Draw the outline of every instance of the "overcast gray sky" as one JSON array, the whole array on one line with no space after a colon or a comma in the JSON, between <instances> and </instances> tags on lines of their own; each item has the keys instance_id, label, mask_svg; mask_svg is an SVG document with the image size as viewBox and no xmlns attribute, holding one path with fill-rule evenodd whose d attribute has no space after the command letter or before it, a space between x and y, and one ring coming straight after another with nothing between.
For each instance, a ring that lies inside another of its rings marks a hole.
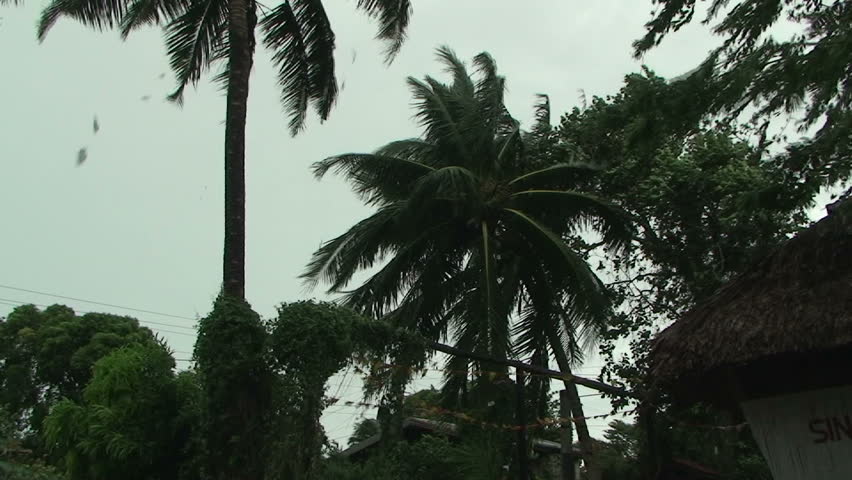
<instances>
[{"instance_id":1,"label":"overcast gray sky","mask_svg":"<svg viewBox=\"0 0 852 480\"><path fill-rule=\"evenodd\" d=\"M116 32L98 33L63 19L39 46L34 26L44 2L26 2L26 6L0 9L0 53L5 64L0 83L0 206L3 224L0 245L0 315L5 315L18 302L63 303L80 310L111 311L173 326L151 325L165 336L181 358L189 358L193 343L191 319L207 312L219 288L222 229L224 99L217 87L205 81L187 94L183 109L163 100L174 86L159 30L141 31L123 43ZM391 67L382 65L382 45L372 39L376 27L347 1L326 1L337 38L338 79L344 87L332 118L323 125L313 120L298 138L288 136L267 52L259 51L252 77L247 136L247 295L255 310L270 317L277 303L311 297L325 298L321 291L306 294L297 276L320 243L336 235L368 213L343 182L330 178L317 183L308 171L311 163L333 154L371 150L391 140L416 136L405 77L440 73L433 49L446 43L466 60L482 50L492 53L508 83L507 103L515 116L528 124L535 93L551 94L554 117L580 103L581 89L588 97L616 93L625 74L640 70L641 63L631 58L631 42L641 35L652 6L650 0L425 0L415 1L409 39ZM659 74L671 77L692 69L716 42L702 27L691 26L642 60ZM334 406L325 418L331 436L344 443L358 410ZM184 319L140 313L7 289L14 287L167 313ZM357 400L358 379L341 375L332 380L332 390ZM590 396L588 414L606 413L608 404ZM592 357L582 371L594 377L601 363ZM85 146L89 158L77 168L77 152ZM592 433L599 436L606 421L594 419ZM99 119L100 132L93 134L93 116Z\"/></svg>"}]
</instances>

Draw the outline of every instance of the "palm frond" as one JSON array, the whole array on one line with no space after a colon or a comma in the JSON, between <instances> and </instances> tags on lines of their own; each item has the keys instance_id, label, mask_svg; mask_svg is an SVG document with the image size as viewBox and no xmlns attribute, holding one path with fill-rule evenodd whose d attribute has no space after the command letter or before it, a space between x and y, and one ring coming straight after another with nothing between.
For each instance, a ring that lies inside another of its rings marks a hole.
<instances>
[{"instance_id":1,"label":"palm frond","mask_svg":"<svg viewBox=\"0 0 852 480\"><path fill-rule=\"evenodd\" d=\"M217 46L227 35L227 2L223 0L203 0L191 2L190 7L166 26L166 44L171 66L176 73L178 88L167 98L181 105L183 99L183 94L186 86L197 82L203 72L209 67Z\"/></svg>"},{"instance_id":2,"label":"palm frond","mask_svg":"<svg viewBox=\"0 0 852 480\"><path fill-rule=\"evenodd\" d=\"M401 200L407 197L416 182L423 176L434 170L433 168L418 162L391 155L377 154L345 154L327 158L314 164L312 168L316 177L321 178L330 170L341 175L351 183L354 191L366 204L371 205L379 204ZM394 146L379 151L389 151L393 154ZM409 147L400 145L401 150Z\"/></svg>"},{"instance_id":3,"label":"palm frond","mask_svg":"<svg viewBox=\"0 0 852 480\"><path fill-rule=\"evenodd\" d=\"M435 225L419 234L414 240L400 245L393 250L393 256L379 271L374 274L360 286L344 296L344 304L354 309L365 313L376 318L380 318L396 305L403 293L409 289L418 279L426 264L434 257L440 257L443 253L439 251L439 247L447 237L447 223Z\"/></svg>"},{"instance_id":4,"label":"palm frond","mask_svg":"<svg viewBox=\"0 0 852 480\"><path fill-rule=\"evenodd\" d=\"M505 123L506 117L511 118L504 104L505 78L497 74L496 62L487 52L483 52L474 57L473 63L476 71L480 77L476 84L476 97L479 104L481 119L492 125L491 131L497 134L497 126Z\"/></svg>"},{"instance_id":5,"label":"palm frond","mask_svg":"<svg viewBox=\"0 0 852 480\"><path fill-rule=\"evenodd\" d=\"M449 92L449 88L427 77L426 83L410 76L407 80L414 99L415 113L414 118L424 129L423 138L428 142L438 145L449 145L453 148L442 148L447 153L452 153L452 156L458 159L458 164L469 164L472 157L469 150L468 144L458 118L453 113L458 111L452 103L453 99Z\"/></svg>"},{"instance_id":6,"label":"palm frond","mask_svg":"<svg viewBox=\"0 0 852 480\"><path fill-rule=\"evenodd\" d=\"M428 166L435 150L435 146L428 142L415 138L410 138L403 140L393 141L377 149L374 153L378 155L383 155L396 157L423 164Z\"/></svg>"},{"instance_id":7,"label":"palm frond","mask_svg":"<svg viewBox=\"0 0 852 480\"><path fill-rule=\"evenodd\" d=\"M370 17L379 20L379 30L376 38L388 42L388 46L386 50L386 62L391 63L398 53L406 38L406 31L409 24L412 11L412 6L410 0L358 0L358 8L365 10Z\"/></svg>"},{"instance_id":8,"label":"palm frond","mask_svg":"<svg viewBox=\"0 0 852 480\"><path fill-rule=\"evenodd\" d=\"M311 71L308 47L296 14L289 0L285 0L261 19L260 26L263 32L263 43L273 51L273 63L278 70L278 83L282 91L281 100L284 110L290 114L289 130L293 136L303 128L312 94L311 83Z\"/></svg>"},{"instance_id":9,"label":"palm frond","mask_svg":"<svg viewBox=\"0 0 852 480\"><path fill-rule=\"evenodd\" d=\"M563 338L571 341L565 344L577 351L571 351L571 355L580 362L582 362L584 354L591 351L595 345L597 345L610 319L606 317L598 315L585 315L582 308L576 308L577 300L573 295L567 296L564 308L564 312L561 316L561 325L563 332ZM568 333L565 332L570 332L570 338Z\"/></svg>"},{"instance_id":10,"label":"palm frond","mask_svg":"<svg viewBox=\"0 0 852 480\"><path fill-rule=\"evenodd\" d=\"M126 12L126 2L122 0L52 0L50 4L43 10L37 28L37 36L40 41L44 41L48 32L60 17L67 16L98 30L113 28L120 20Z\"/></svg>"},{"instance_id":11,"label":"palm frond","mask_svg":"<svg viewBox=\"0 0 852 480\"><path fill-rule=\"evenodd\" d=\"M495 169L500 170L507 166L515 164L523 150L523 145L520 126L520 122L512 118L512 127L510 131L499 135L495 138L495 142L499 147L495 161Z\"/></svg>"},{"instance_id":12,"label":"palm frond","mask_svg":"<svg viewBox=\"0 0 852 480\"><path fill-rule=\"evenodd\" d=\"M548 329L553 328L555 322L552 313L548 315L548 310L544 310L540 308L533 307L532 304L528 304L523 309L512 329L513 343L513 354L518 357L530 356L540 349L542 340L546 343L546 333Z\"/></svg>"},{"instance_id":13,"label":"palm frond","mask_svg":"<svg viewBox=\"0 0 852 480\"><path fill-rule=\"evenodd\" d=\"M464 222L472 213L471 208L478 206L479 184L476 176L465 168L457 166L450 166L437 169L420 177L414 184L407 197L401 217L420 223L427 219L435 220L453 218L460 222Z\"/></svg>"},{"instance_id":14,"label":"palm frond","mask_svg":"<svg viewBox=\"0 0 852 480\"><path fill-rule=\"evenodd\" d=\"M336 100L338 91L335 69L334 51L335 47L335 36L325 10L322 0L290 0L295 2L294 11L301 29L303 40L307 51L308 73L308 78L311 100L322 122L327 119ZM280 87L288 88L286 83Z\"/></svg>"},{"instance_id":15,"label":"palm frond","mask_svg":"<svg viewBox=\"0 0 852 480\"><path fill-rule=\"evenodd\" d=\"M545 215L568 228L574 229L588 227L592 227L602 235L606 246L617 252L622 251L628 247L635 233L628 213L616 205L593 195L579 192L556 190L524 190L511 195L512 204L521 211L535 211L539 215Z\"/></svg>"},{"instance_id":16,"label":"palm frond","mask_svg":"<svg viewBox=\"0 0 852 480\"><path fill-rule=\"evenodd\" d=\"M586 345L577 342L578 333L576 329L580 329L584 332L592 325L600 325L604 315L588 315L583 305L577 305L571 301L574 297L546 275L545 271L533 265L525 265L522 275L525 289L527 302L522 311L519 323L515 330L517 337L518 354L533 354L542 341L550 345L551 349L560 348L573 367L582 363ZM581 338L589 338L580 333Z\"/></svg>"},{"instance_id":17,"label":"palm frond","mask_svg":"<svg viewBox=\"0 0 852 480\"><path fill-rule=\"evenodd\" d=\"M461 407L465 407L465 394L468 388L468 375L461 372L468 372L470 369L470 361L463 357L459 356L452 356L447 359L443 376L443 384L441 388L441 402L444 407L456 409ZM462 349L470 349L463 340L455 341L455 347Z\"/></svg>"},{"instance_id":18,"label":"palm frond","mask_svg":"<svg viewBox=\"0 0 852 480\"><path fill-rule=\"evenodd\" d=\"M220 65L219 71L211 79L213 83L219 86L220 91L226 92L230 75L230 66L228 57L230 53L230 40L228 35L223 35L221 39L214 45L213 53L211 59L211 69L213 65Z\"/></svg>"},{"instance_id":19,"label":"palm frond","mask_svg":"<svg viewBox=\"0 0 852 480\"><path fill-rule=\"evenodd\" d=\"M536 94L536 102L534 105L534 123L531 131L536 134L547 134L552 130L551 121L551 108L549 96L545 94Z\"/></svg>"},{"instance_id":20,"label":"palm frond","mask_svg":"<svg viewBox=\"0 0 852 480\"><path fill-rule=\"evenodd\" d=\"M545 272L536 265L529 262L525 262L519 265L519 279L523 286L523 296L517 322L513 328L514 352L517 356L530 355L536 348L539 335L545 335L556 326L555 318L561 299L561 293L554 288L555 284L547 279Z\"/></svg>"},{"instance_id":21,"label":"palm frond","mask_svg":"<svg viewBox=\"0 0 852 480\"><path fill-rule=\"evenodd\" d=\"M480 287L470 291L455 304L452 311L448 312L452 322L452 333L454 347L486 355L490 353L495 343L492 339L491 325L481 309L484 303L483 291ZM481 269L477 266L473 269L481 278ZM491 370L491 368L479 368L479 370Z\"/></svg>"},{"instance_id":22,"label":"palm frond","mask_svg":"<svg viewBox=\"0 0 852 480\"><path fill-rule=\"evenodd\" d=\"M404 295L397 308L385 315L384 319L393 325L413 331L430 340L440 341L446 338L452 317L451 312L455 311L453 307L472 289L476 279L469 278L469 272L463 272L460 267L459 259L452 254L447 253L434 255L428 259L419 276ZM440 289L434 285L441 285Z\"/></svg>"},{"instance_id":23,"label":"palm frond","mask_svg":"<svg viewBox=\"0 0 852 480\"><path fill-rule=\"evenodd\" d=\"M576 180L592 174L601 170L601 168L591 164L580 162L573 162L569 163L560 163L520 175L507 183L515 189L542 188L552 188L569 187L576 183Z\"/></svg>"},{"instance_id":24,"label":"palm frond","mask_svg":"<svg viewBox=\"0 0 852 480\"><path fill-rule=\"evenodd\" d=\"M502 210L507 213L506 221L510 222L516 226L529 243L530 250L536 252L540 259L540 264L552 273L552 281L556 282L577 298L577 308L587 315L604 317L609 313L611 306L609 300L606 296L602 284L583 259L569 248L567 244L556 234L544 225L519 210L507 208Z\"/></svg>"},{"instance_id":25,"label":"palm frond","mask_svg":"<svg viewBox=\"0 0 852 480\"><path fill-rule=\"evenodd\" d=\"M564 321L559 324L560 328L559 333L560 346L568 357L572 368L582 365L585 359L586 348L582 341L578 340L578 332L569 321Z\"/></svg>"},{"instance_id":26,"label":"palm frond","mask_svg":"<svg viewBox=\"0 0 852 480\"><path fill-rule=\"evenodd\" d=\"M460 96L473 98L475 91L475 86L469 74L465 65L457 56L454 51L447 46L442 46L437 49L437 56L440 62L444 64L446 71L451 74L453 79L452 88L457 91Z\"/></svg>"},{"instance_id":27,"label":"palm frond","mask_svg":"<svg viewBox=\"0 0 852 480\"><path fill-rule=\"evenodd\" d=\"M134 0L129 6L125 15L121 18L120 25L121 36L126 39L131 31L146 26L159 24L162 22L170 22L177 18L191 8L192 2L185 0L176 1L174 0Z\"/></svg>"},{"instance_id":28,"label":"palm frond","mask_svg":"<svg viewBox=\"0 0 852 480\"><path fill-rule=\"evenodd\" d=\"M328 291L335 291L346 285L357 270L369 268L383 258L385 252L394 246L393 239L400 205L389 205L353 226L345 233L323 244L313 255L305 271L300 277L304 279L308 287L313 288L320 281L332 284Z\"/></svg>"}]
</instances>

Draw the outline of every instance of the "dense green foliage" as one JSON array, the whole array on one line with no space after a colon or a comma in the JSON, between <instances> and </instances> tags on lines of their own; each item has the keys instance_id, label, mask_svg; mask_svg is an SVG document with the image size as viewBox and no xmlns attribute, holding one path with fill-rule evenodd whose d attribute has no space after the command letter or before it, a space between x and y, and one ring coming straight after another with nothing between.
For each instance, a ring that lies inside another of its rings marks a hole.
<instances>
[{"instance_id":1,"label":"dense green foliage","mask_svg":"<svg viewBox=\"0 0 852 480\"><path fill-rule=\"evenodd\" d=\"M714 22L713 31L724 39L722 45L710 53L699 69L691 74L696 108L710 114L719 114L732 121L747 107L755 107L753 119L765 138L770 120L779 115L800 117L800 132L812 127L817 129L813 136L789 145L780 157L789 174L802 183L834 184L848 179L852 169L852 153L849 140L852 126L852 1L842 0L827 2L815 0L740 0L735 2L712 0L703 21L709 24ZM694 0L653 0L659 6L647 27L647 34L634 44L636 54L640 55L662 42L666 36L688 24L694 19L698 2ZM784 24L795 26L793 35L782 36L772 29Z\"/></svg>"},{"instance_id":2,"label":"dense green foliage","mask_svg":"<svg viewBox=\"0 0 852 480\"><path fill-rule=\"evenodd\" d=\"M92 379L85 388L81 401L66 399L56 404L45 421L45 440L53 452L59 455L70 480L104 480L117 478L190 480L200 478L198 470L194 464L200 415L200 390L194 373L186 372L174 375L174 361L168 351L160 345L131 345L114 352L98 361L94 368Z\"/></svg>"},{"instance_id":3,"label":"dense green foliage","mask_svg":"<svg viewBox=\"0 0 852 480\"><path fill-rule=\"evenodd\" d=\"M403 442L396 443L389 450L371 457L363 463L353 463L347 459L333 456L322 463L320 478L327 480L359 480L367 478L378 480L397 480L403 478L414 480L456 480L480 478L500 478L498 477L466 477L459 464L460 449L445 438L434 436L426 436L417 442L410 444Z\"/></svg>"},{"instance_id":4,"label":"dense green foliage","mask_svg":"<svg viewBox=\"0 0 852 480\"><path fill-rule=\"evenodd\" d=\"M432 434L427 433L409 440L396 439L386 442L384 434L379 445L370 447L365 459L352 461L339 457L334 449L320 464L321 477L325 480L342 480L366 478L389 479L409 478L413 480L467 480L504 478L506 474L517 476L515 471L509 472L504 468L512 464L514 436L511 432L495 428L485 428L477 424L467 424L455 416L442 413L440 391L433 389L425 389L406 396L401 407L404 416L423 418L456 425L458 435ZM485 420L511 422L511 415L514 410L511 397L502 399L499 404L487 405L490 397L479 395L479 406L470 408L463 408L455 413ZM367 438L378 431L379 424L375 419L364 418L356 425L353 437ZM535 477L543 480L550 477Z\"/></svg>"},{"instance_id":5,"label":"dense green foliage","mask_svg":"<svg viewBox=\"0 0 852 480\"><path fill-rule=\"evenodd\" d=\"M150 330L141 326L134 318L92 312L78 317L69 307L55 305L42 310L30 305L15 308L5 319L0 319L0 405L10 417L15 434L29 447L40 451L39 435L42 421L52 407L63 398L78 401L82 399L84 389L91 379L93 366L101 359L115 350L132 345L156 345L157 341Z\"/></svg>"},{"instance_id":6,"label":"dense green foliage","mask_svg":"<svg viewBox=\"0 0 852 480\"><path fill-rule=\"evenodd\" d=\"M610 423L608 428L604 433L603 449L601 448L600 457L602 465L603 480L638 480L642 479L639 464L639 450L641 441L641 435L636 426L616 419Z\"/></svg>"},{"instance_id":7,"label":"dense green foliage","mask_svg":"<svg viewBox=\"0 0 852 480\"><path fill-rule=\"evenodd\" d=\"M386 359L389 352L413 345L422 352L423 346L398 336L389 326L368 320L343 307L326 303L304 302L282 305L277 318L266 324L243 302L219 300L213 314L201 322L196 354L212 356L200 370L174 373L175 363L168 350L146 329L141 329L134 319L98 314L77 317L67 307L53 306L42 312L30 306L20 307L0 324L0 330L9 340L4 346L4 381L19 391L3 390L7 397L1 418L2 452L27 452L22 458L10 457L11 463L0 466L15 475L51 475L52 469L39 466L44 459L58 466L71 480L127 477L135 479L188 480L213 477L222 464L241 467L258 457L266 478L315 478L316 462L326 442L319 418L326 405L326 381L347 364ZM211 388L217 382L201 382L204 375L242 382L240 387L254 395L246 400L228 390ZM36 407L50 414L38 431L30 431L27 423ZM233 441L251 449L238 456L218 455ZM246 408L257 408L262 422L247 425L241 416ZM226 338L234 350L227 355L209 345ZM19 394L25 387L35 390L31 398L41 398L41 404ZM33 452L22 447L22 440L42 448ZM57 384L55 379L75 379L74 383ZM230 426L228 431L213 430L220 425ZM29 368L30 376L14 375ZM10 407L19 407L12 416Z\"/></svg>"},{"instance_id":8,"label":"dense green foliage","mask_svg":"<svg viewBox=\"0 0 852 480\"><path fill-rule=\"evenodd\" d=\"M665 112L687 102L688 91L681 82L670 83L648 71L627 76L619 94L604 98L594 98L587 107L566 113L550 139L551 149L571 149L587 161L601 166L602 173L590 179L589 189L606 193L641 224L631 256L597 256L599 270L605 270L613 281L608 286L624 302L608 333L610 342L641 330L646 341L655 327L677 318L684 310L712 294L719 286L760 258L806 223L805 211L818 189L802 186L795 177L787 174L784 166L754 146L740 139L737 130L709 126L696 114L688 124L674 120ZM621 372L624 379L641 377L641 369ZM635 345L637 352L645 352L647 345Z\"/></svg>"},{"instance_id":9,"label":"dense green foliage","mask_svg":"<svg viewBox=\"0 0 852 480\"><path fill-rule=\"evenodd\" d=\"M740 431L704 429L673 422L663 422L657 427L668 431L665 444L658 445L666 450L665 457L667 463L679 460L686 460L722 473L723 478L734 480L771 480L771 476L762 457L755 447L751 434L747 429ZM603 480L639 480L644 478L640 459L647 437L646 433L635 424L617 420L610 422L609 427L603 434L600 457L603 469ZM679 416L678 421L688 419L693 422L711 421L716 413L700 408L691 411L689 416Z\"/></svg>"},{"instance_id":10,"label":"dense green foliage","mask_svg":"<svg viewBox=\"0 0 852 480\"><path fill-rule=\"evenodd\" d=\"M604 256L592 253L611 280L608 286L622 303L606 332L602 353L609 359L603 373L605 378L642 390L646 376L646 355L655 332L713 293L728 279L748 268L804 225L806 212L820 184L804 184L788 172L787 166L758 147L739 138L741 130L702 122L699 114L692 115L690 124L665 113L688 105L689 81L669 83L649 71L627 76L624 88L615 96L593 99L588 106L565 114L550 140L553 149L572 149L588 161L601 165L603 173L592 178L589 188L605 192L641 224L631 256ZM734 437L712 436L695 443L699 449L734 449L742 447L739 457L753 459L752 475L766 475L766 468L752 444ZM660 429L665 434L656 441L673 446L666 454L699 459L733 476L742 466L714 456L701 457L680 442L676 429ZM677 421L707 424L729 423L716 412L705 412L697 417L688 411L670 411ZM616 346L626 338L630 340L630 355L615 355ZM617 405L624 405L623 399L614 399Z\"/></svg>"},{"instance_id":11,"label":"dense green foliage","mask_svg":"<svg viewBox=\"0 0 852 480\"><path fill-rule=\"evenodd\" d=\"M0 460L0 478L7 480L60 480L63 478L52 468L39 464L28 464L12 463Z\"/></svg>"},{"instance_id":12,"label":"dense green foliage","mask_svg":"<svg viewBox=\"0 0 852 480\"><path fill-rule=\"evenodd\" d=\"M379 433L380 431L380 426L377 420L369 418L365 418L358 422L357 422L348 440L348 446L355 445Z\"/></svg>"}]
</instances>

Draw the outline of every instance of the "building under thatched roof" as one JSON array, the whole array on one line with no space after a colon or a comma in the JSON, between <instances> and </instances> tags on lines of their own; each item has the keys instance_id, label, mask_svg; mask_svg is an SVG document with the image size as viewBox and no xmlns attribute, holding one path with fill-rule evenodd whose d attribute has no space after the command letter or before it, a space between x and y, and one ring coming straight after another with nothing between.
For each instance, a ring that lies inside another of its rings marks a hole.
<instances>
[{"instance_id":1,"label":"building under thatched roof","mask_svg":"<svg viewBox=\"0 0 852 480\"><path fill-rule=\"evenodd\" d=\"M652 351L650 380L654 386L672 394L676 401L704 400L728 405L749 399L852 383L852 242L852 198L833 205L827 216L780 247L749 271L735 278L709 299L692 310L658 335Z\"/></svg>"}]
</instances>

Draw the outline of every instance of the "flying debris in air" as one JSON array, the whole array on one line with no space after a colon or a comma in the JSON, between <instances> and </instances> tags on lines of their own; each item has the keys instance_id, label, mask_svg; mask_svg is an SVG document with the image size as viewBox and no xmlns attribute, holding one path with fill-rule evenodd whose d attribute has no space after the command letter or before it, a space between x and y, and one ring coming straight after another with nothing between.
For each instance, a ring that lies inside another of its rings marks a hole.
<instances>
[{"instance_id":1,"label":"flying debris in air","mask_svg":"<svg viewBox=\"0 0 852 480\"><path fill-rule=\"evenodd\" d=\"M151 96L152 95L143 95L141 98L142 101L146 101L150 100Z\"/></svg>"},{"instance_id":2,"label":"flying debris in air","mask_svg":"<svg viewBox=\"0 0 852 480\"><path fill-rule=\"evenodd\" d=\"M81 147L77 154L77 166L81 166L86 160L88 155L87 148L88 147Z\"/></svg>"},{"instance_id":3,"label":"flying debris in air","mask_svg":"<svg viewBox=\"0 0 852 480\"><path fill-rule=\"evenodd\" d=\"M165 73L161 73L158 77L159 79L163 79L165 77Z\"/></svg>"},{"instance_id":4,"label":"flying debris in air","mask_svg":"<svg viewBox=\"0 0 852 480\"><path fill-rule=\"evenodd\" d=\"M352 63L354 64L356 60L357 56L357 52L354 48L352 51Z\"/></svg>"},{"instance_id":5,"label":"flying debris in air","mask_svg":"<svg viewBox=\"0 0 852 480\"><path fill-rule=\"evenodd\" d=\"M93 131L96 135L99 132L100 128L99 122L98 121L97 116L94 116L93 123Z\"/></svg>"}]
</instances>

